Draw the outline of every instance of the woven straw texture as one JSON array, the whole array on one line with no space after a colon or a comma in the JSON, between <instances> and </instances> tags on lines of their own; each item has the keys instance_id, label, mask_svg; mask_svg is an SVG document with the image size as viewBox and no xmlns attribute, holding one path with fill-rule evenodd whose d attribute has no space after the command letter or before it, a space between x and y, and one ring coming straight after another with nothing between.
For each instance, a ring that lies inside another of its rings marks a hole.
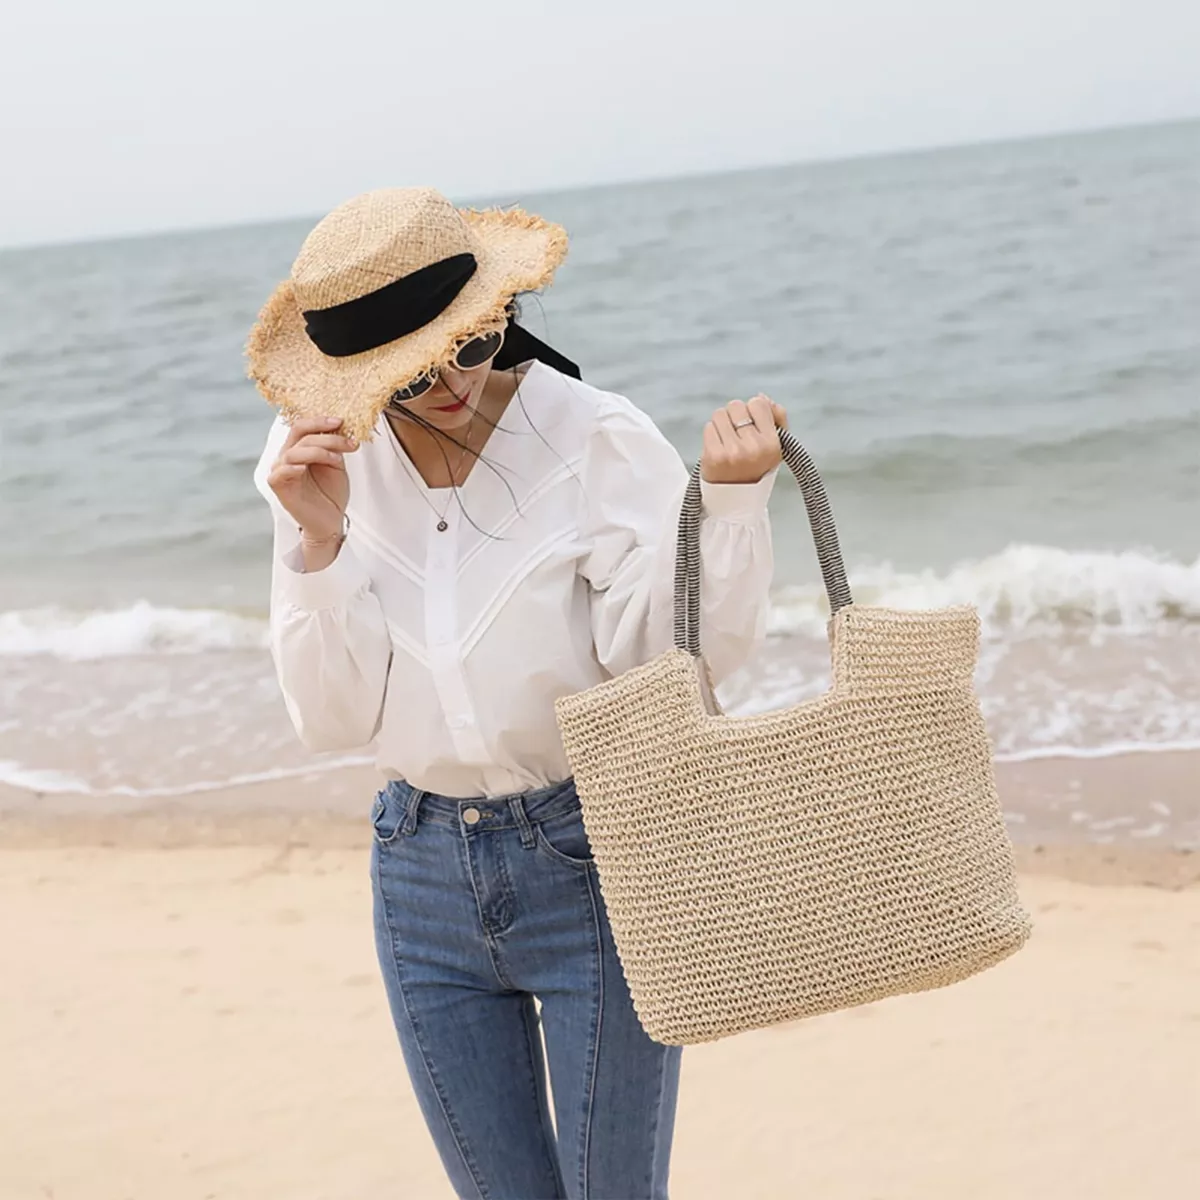
<instances>
[{"instance_id":1,"label":"woven straw texture","mask_svg":"<svg viewBox=\"0 0 1200 1200\"><path fill-rule=\"evenodd\" d=\"M688 1044L956 982L998 962L1023 945L1031 926L1018 898L1011 850L994 785L990 747L972 684L980 630L974 611L900 612L845 604L831 621L832 688L825 696L780 712L733 719L705 708L701 660L679 648L594 689L559 701L558 713L618 950L639 1018L651 1037L667 1044ZM806 490L812 518L827 504Z\"/></svg>"},{"instance_id":2,"label":"woven straw texture","mask_svg":"<svg viewBox=\"0 0 1200 1200\"><path fill-rule=\"evenodd\" d=\"M247 343L248 372L262 394L290 420L300 415L341 417L345 433L367 441L392 392L450 358L457 347L480 332L505 325L507 304L518 294L546 287L568 251L564 229L520 210L461 211L433 189L385 189L358 196L324 218L307 237L290 275L267 300ZM477 270L450 306L432 322L413 333L378 348L346 357L325 356L308 337L302 313L332 307L375 291L430 264L463 253L475 254Z\"/></svg>"}]
</instances>

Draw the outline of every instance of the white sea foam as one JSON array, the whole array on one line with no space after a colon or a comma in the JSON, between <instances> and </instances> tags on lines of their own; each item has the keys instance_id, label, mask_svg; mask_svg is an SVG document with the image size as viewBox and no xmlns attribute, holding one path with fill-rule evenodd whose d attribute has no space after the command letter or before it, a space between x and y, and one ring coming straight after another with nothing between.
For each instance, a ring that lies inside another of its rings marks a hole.
<instances>
[{"instance_id":1,"label":"white sea foam","mask_svg":"<svg viewBox=\"0 0 1200 1200\"><path fill-rule=\"evenodd\" d=\"M1132 632L1144 631L1165 621L1200 622L1200 559L1189 566L1149 552L1093 553L1017 544L990 558L962 563L946 573L898 571L886 564L862 567L850 571L857 602L912 610L962 604L975 605L988 627L1023 629L1042 623L1095 624ZM266 620L230 611L160 607L142 600L126 608L80 612L54 607L0 612L0 657L50 656L72 660L265 648L267 644ZM828 609L820 586L783 588L775 597L770 626L773 633L822 635Z\"/></svg>"},{"instance_id":2,"label":"white sea foam","mask_svg":"<svg viewBox=\"0 0 1200 1200\"><path fill-rule=\"evenodd\" d=\"M27 767L14 760L0 760L0 783L43 794L86 793L90 790L85 781L61 771Z\"/></svg>"},{"instance_id":3,"label":"white sea foam","mask_svg":"<svg viewBox=\"0 0 1200 1200\"><path fill-rule=\"evenodd\" d=\"M169 798L213 792L227 788L309 776L357 766L369 766L374 760L368 756L345 756L305 765L237 774L221 779L195 781L174 787L140 788L130 786L98 787L79 777L55 770L28 767L14 760L0 760L0 783L42 794L53 795L73 794L103 797L143 799ZM1116 742L1092 747L1048 746L995 755L998 763L1013 763L1051 759L1100 759L1133 755L1178 752L1200 752L1200 740L1187 742L1159 743ZM1079 814L1072 819L1084 821L1087 814ZM1162 806L1151 805L1155 812L1161 813Z\"/></svg>"},{"instance_id":4,"label":"white sea foam","mask_svg":"<svg viewBox=\"0 0 1200 1200\"><path fill-rule=\"evenodd\" d=\"M346 756L295 767L270 769L256 772L232 775L225 779L197 781L173 787L153 788L136 788L131 786L95 787L84 779L58 771L26 767L13 760L0 760L0 783L44 794L80 794L100 797L167 798L211 792L227 788L307 776L355 766L370 765L374 760L368 756Z\"/></svg>"},{"instance_id":5,"label":"white sea foam","mask_svg":"<svg viewBox=\"0 0 1200 1200\"><path fill-rule=\"evenodd\" d=\"M153 654L186 654L266 647L267 627L263 620L221 610L165 608L141 601L123 609L77 612L54 607L0 612L0 656L19 657L46 655L68 660L83 660Z\"/></svg>"},{"instance_id":6,"label":"white sea foam","mask_svg":"<svg viewBox=\"0 0 1200 1200\"><path fill-rule=\"evenodd\" d=\"M942 575L930 570L916 573L898 571L886 564L850 570L856 602L902 609L918 609L970 604L978 609L986 626L997 630L1034 628L1040 625L1066 624L1102 626L1138 633L1170 621L1200 621L1200 559L1190 565L1148 552L1079 552L1044 546L1014 545L987 559L964 562ZM815 585L784 589L776 598L770 626L773 633L802 633L819 636L828 617L823 590Z\"/></svg>"},{"instance_id":7,"label":"white sea foam","mask_svg":"<svg viewBox=\"0 0 1200 1200\"><path fill-rule=\"evenodd\" d=\"M1167 753L1200 752L1200 740L1151 743L1130 741L1118 741L1092 746L1074 746L1067 744L1031 747L1014 751L996 753L997 762L1016 763L1054 759L1093 760L1147 753Z\"/></svg>"}]
</instances>

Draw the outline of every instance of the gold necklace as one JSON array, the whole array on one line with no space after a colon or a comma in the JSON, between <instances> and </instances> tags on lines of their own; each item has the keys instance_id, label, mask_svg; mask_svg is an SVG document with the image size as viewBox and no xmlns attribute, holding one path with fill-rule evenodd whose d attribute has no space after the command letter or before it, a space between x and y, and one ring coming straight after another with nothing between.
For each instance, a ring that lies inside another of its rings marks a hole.
<instances>
[{"instance_id":1,"label":"gold necklace","mask_svg":"<svg viewBox=\"0 0 1200 1200\"><path fill-rule=\"evenodd\" d=\"M437 519L436 532L445 532L448 528L447 516L450 506L456 500L458 493L456 477L464 462L468 451L475 414L474 410L466 430L458 459L450 473L450 496L445 506L440 512L426 494L426 488L421 481L414 480L418 493ZM399 445L399 436L390 419L386 419L391 434L393 449L403 469L412 477L409 464Z\"/></svg>"}]
</instances>

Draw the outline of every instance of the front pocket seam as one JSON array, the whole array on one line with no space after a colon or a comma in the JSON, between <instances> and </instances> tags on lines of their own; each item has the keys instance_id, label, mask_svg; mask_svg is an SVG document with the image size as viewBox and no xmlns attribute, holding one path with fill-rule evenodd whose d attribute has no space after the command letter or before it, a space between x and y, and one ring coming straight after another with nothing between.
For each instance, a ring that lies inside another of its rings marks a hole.
<instances>
[{"instance_id":1,"label":"front pocket seam","mask_svg":"<svg viewBox=\"0 0 1200 1200\"><path fill-rule=\"evenodd\" d=\"M535 848L541 851L553 861L561 863L581 872L585 872L594 868L595 864L594 859L580 859L574 858L560 851L551 844L544 834L540 825L536 825L534 830L535 836Z\"/></svg>"}]
</instances>

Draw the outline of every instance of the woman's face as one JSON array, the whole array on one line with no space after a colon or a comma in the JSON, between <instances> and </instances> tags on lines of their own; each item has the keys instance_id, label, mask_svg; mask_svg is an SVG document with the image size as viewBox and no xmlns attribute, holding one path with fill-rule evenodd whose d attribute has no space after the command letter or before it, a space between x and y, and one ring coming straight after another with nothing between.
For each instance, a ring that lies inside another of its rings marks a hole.
<instances>
[{"instance_id":1,"label":"woman's face","mask_svg":"<svg viewBox=\"0 0 1200 1200\"><path fill-rule=\"evenodd\" d=\"M403 403L403 409L442 432L450 433L467 425L478 410L494 360L503 346L504 326L479 333L456 349L454 359L440 367L432 388L411 400ZM461 364L478 363L473 366Z\"/></svg>"},{"instance_id":2,"label":"woman's face","mask_svg":"<svg viewBox=\"0 0 1200 1200\"><path fill-rule=\"evenodd\" d=\"M415 399L404 404L403 408L441 431L450 432L464 428L474 416L491 370L491 360L467 371L452 365L441 366L434 386Z\"/></svg>"}]
</instances>

